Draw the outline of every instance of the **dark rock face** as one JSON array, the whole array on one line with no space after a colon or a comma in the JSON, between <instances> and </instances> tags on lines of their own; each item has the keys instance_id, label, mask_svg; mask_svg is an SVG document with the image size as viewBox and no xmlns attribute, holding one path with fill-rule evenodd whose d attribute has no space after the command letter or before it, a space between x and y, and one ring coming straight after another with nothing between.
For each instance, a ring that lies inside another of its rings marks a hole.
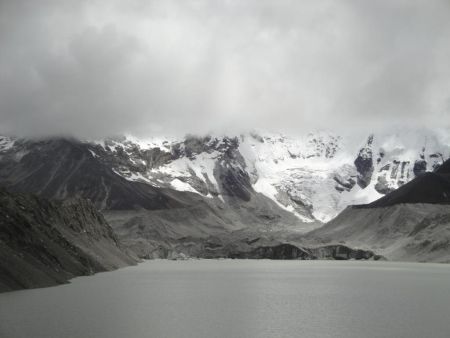
<instances>
[{"instance_id":1,"label":"dark rock face","mask_svg":"<svg viewBox=\"0 0 450 338\"><path fill-rule=\"evenodd\" d=\"M358 185L362 188L366 187L370 184L372 176L374 170L373 159L372 145L373 141L373 135L370 135L365 146L361 148L356 159L354 163L358 173L357 180Z\"/></svg>"},{"instance_id":2,"label":"dark rock face","mask_svg":"<svg viewBox=\"0 0 450 338\"><path fill-rule=\"evenodd\" d=\"M378 260L383 258L371 251L357 249L353 249L343 245L332 245L309 248L302 248L289 244L281 244L274 246L266 246L257 248L247 252L230 253L228 258L260 259L289 260L295 259L304 260L326 259L343 260L355 259L356 260L366 260L371 259Z\"/></svg>"},{"instance_id":3,"label":"dark rock face","mask_svg":"<svg viewBox=\"0 0 450 338\"><path fill-rule=\"evenodd\" d=\"M239 141L236 137L231 139L224 139L223 142L226 147L219 159L216 163L214 170L214 175L217 181L220 185L220 193L226 197L235 197L243 201L250 201L251 197L254 192L249 175L245 169L247 167L244 159L238 150L239 145Z\"/></svg>"},{"instance_id":4,"label":"dark rock face","mask_svg":"<svg viewBox=\"0 0 450 338\"><path fill-rule=\"evenodd\" d=\"M426 172L427 166L427 162L423 159L419 159L421 160L416 160L414 164L413 171L414 175L417 176L418 176Z\"/></svg>"},{"instance_id":5,"label":"dark rock face","mask_svg":"<svg viewBox=\"0 0 450 338\"><path fill-rule=\"evenodd\" d=\"M218 167L217 169L219 177L221 184L222 191L224 191L226 196L236 197L244 201L249 201L251 198L251 193L254 189L251 187L250 180L248 175L245 171L239 170L235 170L228 168Z\"/></svg>"},{"instance_id":6,"label":"dark rock face","mask_svg":"<svg viewBox=\"0 0 450 338\"><path fill-rule=\"evenodd\" d=\"M383 257L379 255L374 254L374 252L367 250L355 249L342 245L330 245L326 246L309 249L309 251L314 255L315 259L324 259L347 260L351 259L360 260L366 260L370 259L377 260L383 259Z\"/></svg>"},{"instance_id":7,"label":"dark rock face","mask_svg":"<svg viewBox=\"0 0 450 338\"><path fill-rule=\"evenodd\" d=\"M229 257L232 258L260 259L274 259L278 260L303 259L311 259L312 257L308 252L300 248L290 244L282 244L275 246L271 246L259 247L249 252L230 253Z\"/></svg>"},{"instance_id":8,"label":"dark rock face","mask_svg":"<svg viewBox=\"0 0 450 338\"><path fill-rule=\"evenodd\" d=\"M27 288L49 286L65 282L72 277L91 274L95 272L109 270L136 263L135 259L126 252L119 243L111 228L90 202L78 199L69 201L59 202L42 199L32 195L12 194L0 188L0 258L0 291L6 291Z\"/></svg>"}]
</instances>

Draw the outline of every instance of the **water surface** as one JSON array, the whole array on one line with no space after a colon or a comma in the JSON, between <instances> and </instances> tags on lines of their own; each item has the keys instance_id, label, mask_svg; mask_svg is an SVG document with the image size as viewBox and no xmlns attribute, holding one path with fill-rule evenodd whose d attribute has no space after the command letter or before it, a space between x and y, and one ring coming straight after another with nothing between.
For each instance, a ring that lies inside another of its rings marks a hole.
<instances>
[{"instance_id":1,"label":"water surface","mask_svg":"<svg viewBox=\"0 0 450 338\"><path fill-rule=\"evenodd\" d=\"M70 285L0 294L0 337L14 338L19 337L69 337L117 338L130 337L204 338L219 337L346 337L400 337L450 337L450 267L446 265L379 262L288 261L248 260L210 260L172 261L156 260L116 271L74 279Z\"/></svg>"}]
</instances>

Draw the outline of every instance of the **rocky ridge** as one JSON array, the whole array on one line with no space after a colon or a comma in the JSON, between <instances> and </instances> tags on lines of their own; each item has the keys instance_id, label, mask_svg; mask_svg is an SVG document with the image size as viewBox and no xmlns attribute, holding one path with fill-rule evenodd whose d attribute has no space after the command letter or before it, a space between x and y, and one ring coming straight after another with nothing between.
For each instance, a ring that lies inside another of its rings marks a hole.
<instances>
[{"instance_id":1,"label":"rocky ridge","mask_svg":"<svg viewBox=\"0 0 450 338\"><path fill-rule=\"evenodd\" d=\"M13 194L0 188L0 254L2 258L0 262L0 292L26 288L43 287L63 283L76 276L88 275L96 272L110 270L136 263L137 259L135 255L125 249L119 242L111 227L107 224L104 218L89 201L78 199L62 201L51 201L27 194Z\"/></svg>"}]
</instances>

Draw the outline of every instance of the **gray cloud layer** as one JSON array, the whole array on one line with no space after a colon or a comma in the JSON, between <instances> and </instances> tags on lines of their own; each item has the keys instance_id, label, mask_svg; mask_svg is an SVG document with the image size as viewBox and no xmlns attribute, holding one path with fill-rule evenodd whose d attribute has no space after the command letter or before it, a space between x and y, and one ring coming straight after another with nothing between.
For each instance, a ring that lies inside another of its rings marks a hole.
<instances>
[{"instance_id":1,"label":"gray cloud layer","mask_svg":"<svg viewBox=\"0 0 450 338\"><path fill-rule=\"evenodd\" d=\"M71 134L94 137L123 132L145 135L154 133L199 132L221 129L229 130L253 128L302 130L316 128L382 127L387 124L441 126L450 124L450 1L381 0L377 1L314 1L264 0L130 1L0 0L0 131L17 134Z\"/></svg>"}]
</instances>

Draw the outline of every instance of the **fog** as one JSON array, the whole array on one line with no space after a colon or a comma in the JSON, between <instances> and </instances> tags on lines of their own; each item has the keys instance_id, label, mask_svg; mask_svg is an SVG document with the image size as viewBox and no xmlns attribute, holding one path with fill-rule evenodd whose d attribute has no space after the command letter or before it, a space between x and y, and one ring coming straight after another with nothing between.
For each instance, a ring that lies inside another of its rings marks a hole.
<instances>
[{"instance_id":1,"label":"fog","mask_svg":"<svg viewBox=\"0 0 450 338\"><path fill-rule=\"evenodd\" d=\"M11 0L0 2L0 132L18 135L52 135L67 134L83 137L99 137L126 132L140 136L158 134L197 133L259 129L301 132L313 129L372 130L392 125L441 127L450 125L450 1L356 1L294 1L282 0L212 1L208 0L186 1L31 1Z\"/></svg>"}]
</instances>

